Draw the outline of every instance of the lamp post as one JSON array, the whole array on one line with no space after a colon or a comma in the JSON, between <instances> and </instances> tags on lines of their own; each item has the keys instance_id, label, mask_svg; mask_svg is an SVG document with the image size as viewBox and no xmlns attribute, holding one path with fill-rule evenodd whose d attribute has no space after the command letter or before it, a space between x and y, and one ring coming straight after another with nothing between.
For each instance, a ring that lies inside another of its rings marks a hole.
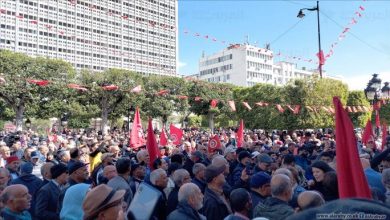
<instances>
[{"instance_id":1,"label":"lamp post","mask_svg":"<svg viewBox=\"0 0 390 220\"><path fill-rule=\"evenodd\" d=\"M61 121L61 125L63 128L63 133L66 133L66 127L68 124L68 113L64 113L61 118L60 121Z\"/></svg>"},{"instance_id":2,"label":"lamp post","mask_svg":"<svg viewBox=\"0 0 390 220\"><path fill-rule=\"evenodd\" d=\"M320 78L322 78L322 70L321 55L322 57L321 48L321 40L320 27L319 6L319 1L317 1L317 6L312 8L304 8L300 9L300 10L297 16L298 18L302 18L306 15L302 12L305 10L312 11L317 11L317 18L318 36L318 45L319 51L318 49L319 65L319 70Z\"/></svg>"},{"instance_id":3,"label":"lamp post","mask_svg":"<svg viewBox=\"0 0 390 220\"><path fill-rule=\"evenodd\" d=\"M31 126L31 121L28 117L25 123L25 127L26 125L27 130L30 130Z\"/></svg>"},{"instance_id":4,"label":"lamp post","mask_svg":"<svg viewBox=\"0 0 390 220\"><path fill-rule=\"evenodd\" d=\"M364 91L367 98L371 103L374 107L378 101L385 100L389 100L390 98L390 89L388 81L384 83L384 87L382 88L381 89L381 84L382 80L378 77L378 74L373 74L373 77L369 82L365 90ZM376 126L376 135L379 136L379 128L380 127Z\"/></svg>"},{"instance_id":5,"label":"lamp post","mask_svg":"<svg viewBox=\"0 0 390 220\"><path fill-rule=\"evenodd\" d=\"M130 106L128 113L127 127L127 131L130 131L130 124L132 119L131 119L135 112L135 108L132 106Z\"/></svg>"}]
</instances>

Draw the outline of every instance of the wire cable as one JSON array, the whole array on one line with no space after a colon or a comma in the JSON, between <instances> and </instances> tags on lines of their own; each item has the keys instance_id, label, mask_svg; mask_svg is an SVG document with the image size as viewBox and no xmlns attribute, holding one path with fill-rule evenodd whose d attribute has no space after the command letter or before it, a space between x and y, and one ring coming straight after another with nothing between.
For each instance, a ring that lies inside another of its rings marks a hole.
<instances>
[{"instance_id":1,"label":"wire cable","mask_svg":"<svg viewBox=\"0 0 390 220\"><path fill-rule=\"evenodd\" d=\"M270 43L270 45L274 44L276 42L288 33L298 25L303 19L299 19L298 21L291 26L285 31L273 40Z\"/></svg>"}]
</instances>

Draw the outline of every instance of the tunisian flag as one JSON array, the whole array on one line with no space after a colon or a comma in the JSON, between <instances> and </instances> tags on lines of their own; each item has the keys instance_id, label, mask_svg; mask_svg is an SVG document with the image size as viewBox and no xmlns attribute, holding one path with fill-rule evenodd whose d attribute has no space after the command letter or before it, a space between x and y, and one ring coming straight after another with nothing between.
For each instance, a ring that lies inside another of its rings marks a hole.
<instances>
[{"instance_id":1,"label":"tunisian flag","mask_svg":"<svg viewBox=\"0 0 390 220\"><path fill-rule=\"evenodd\" d=\"M160 139L159 144L162 146L166 146L167 144L167 138L164 128L162 128L162 131L160 135Z\"/></svg>"},{"instance_id":2,"label":"tunisian flag","mask_svg":"<svg viewBox=\"0 0 390 220\"><path fill-rule=\"evenodd\" d=\"M369 140L374 139L373 137L374 137L372 125L371 120L368 120L366 124L365 129L362 135L362 142L365 146L367 144Z\"/></svg>"},{"instance_id":3,"label":"tunisian flag","mask_svg":"<svg viewBox=\"0 0 390 220\"><path fill-rule=\"evenodd\" d=\"M239 128L237 134L237 147L242 147L244 140L244 135L243 130L244 132L244 123L242 119L241 119Z\"/></svg>"},{"instance_id":4,"label":"tunisian flag","mask_svg":"<svg viewBox=\"0 0 390 220\"><path fill-rule=\"evenodd\" d=\"M150 117L148 123L147 136L146 147L148 151L150 159L150 162L149 167L152 168L153 166L154 161L158 158L159 154L158 144L157 143L154 133L152 124L152 120Z\"/></svg>"},{"instance_id":5,"label":"tunisian flag","mask_svg":"<svg viewBox=\"0 0 390 220\"><path fill-rule=\"evenodd\" d=\"M137 148L143 145L145 145L145 140L143 132L142 125L139 112L139 108L137 106L133 122L133 126L130 135L130 147L133 148Z\"/></svg>"},{"instance_id":6,"label":"tunisian flag","mask_svg":"<svg viewBox=\"0 0 390 220\"><path fill-rule=\"evenodd\" d=\"M215 151L216 150L221 148L221 144L220 139L218 135L214 135L214 136L210 138L208 146L208 152L210 152L210 153Z\"/></svg>"},{"instance_id":7,"label":"tunisian flag","mask_svg":"<svg viewBox=\"0 0 390 220\"><path fill-rule=\"evenodd\" d=\"M183 134L183 131L180 129L171 124L170 127L170 133L171 139L173 143L173 144L177 145L180 144Z\"/></svg>"},{"instance_id":8,"label":"tunisian flag","mask_svg":"<svg viewBox=\"0 0 390 220\"><path fill-rule=\"evenodd\" d=\"M344 109L338 97L333 97L333 102L335 107L336 141L337 145L336 146L337 157L336 158L339 195L340 199L349 198L364 198L371 199L371 193L359 158L356 139L353 125L347 113Z\"/></svg>"}]
</instances>

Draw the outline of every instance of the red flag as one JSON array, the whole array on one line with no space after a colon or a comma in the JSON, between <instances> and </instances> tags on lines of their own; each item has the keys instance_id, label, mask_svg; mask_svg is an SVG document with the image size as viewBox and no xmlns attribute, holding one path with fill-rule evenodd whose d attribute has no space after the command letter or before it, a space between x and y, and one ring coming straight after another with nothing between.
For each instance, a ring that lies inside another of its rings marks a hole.
<instances>
[{"instance_id":1,"label":"red flag","mask_svg":"<svg viewBox=\"0 0 390 220\"><path fill-rule=\"evenodd\" d=\"M187 99L188 99L188 96L180 95L178 95L177 98L182 100Z\"/></svg>"},{"instance_id":2,"label":"red flag","mask_svg":"<svg viewBox=\"0 0 390 220\"><path fill-rule=\"evenodd\" d=\"M252 109L247 102L242 102L242 103L248 110L252 110Z\"/></svg>"},{"instance_id":3,"label":"red flag","mask_svg":"<svg viewBox=\"0 0 390 220\"><path fill-rule=\"evenodd\" d=\"M131 92L135 93L139 93L143 90L142 89L141 85L139 85L135 87L131 90Z\"/></svg>"},{"instance_id":4,"label":"red flag","mask_svg":"<svg viewBox=\"0 0 390 220\"><path fill-rule=\"evenodd\" d=\"M110 91L114 91L119 89L119 87L115 85L109 85L105 86L102 86L103 90Z\"/></svg>"},{"instance_id":5,"label":"red flag","mask_svg":"<svg viewBox=\"0 0 390 220\"><path fill-rule=\"evenodd\" d=\"M334 97L333 100L336 113L336 118L335 122L336 126L336 149L337 155L336 159L339 195L340 199L347 198L364 198L371 199L371 193L359 158L358 151L356 146L357 142L355 137L353 124L348 116L348 114L344 109L338 97Z\"/></svg>"},{"instance_id":6,"label":"red flag","mask_svg":"<svg viewBox=\"0 0 390 220\"><path fill-rule=\"evenodd\" d=\"M279 112L282 113L285 111L281 106L280 104L276 104L276 107Z\"/></svg>"},{"instance_id":7,"label":"red flag","mask_svg":"<svg viewBox=\"0 0 390 220\"><path fill-rule=\"evenodd\" d=\"M181 141L183 135L183 131L180 129L171 124L170 127L170 137L173 143L173 144L178 145L182 142Z\"/></svg>"},{"instance_id":8,"label":"red flag","mask_svg":"<svg viewBox=\"0 0 390 220\"><path fill-rule=\"evenodd\" d=\"M162 131L161 131L159 144L162 146L166 146L168 141L167 142L167 137L165 131L164 127L163 129L162 127Z\"/></svg>"},{"instance_id":9,"label":"red flag","mask_svg":"<svg viewBox=\"0 0 390 220\"><path fill-rule=\"evenodd\" d=\"M205 35L204 38L207 39L210 37L207 35Z\"/></svg>"},{"instance_id":10,"label":"red flag","mask_svg":"<svg viewBox=\"0 0 390 220\"><path fill-rule=\"evenodd\" d=\"M382 128L382 148L380 149L384 150L384 146L386 145L387 133L387 124L385 123L383 123Z\"/></svg>"},{"instance_id":11,"label":"red flag","mask_svg":"<svg viewBox=\"0 0 390 220\"><path fill-rule=\"evenodd\" d=\"M211 108L216 108L218 101L219 100L213 99L212 99L210 104Z\"/></svg>"},{"instance_id":12,"label":"red flag","mask_svg":"<svg viewBox=\"0 0 390 220\"><path fill-rule=\"evenodd\" d=\"M168 94L170 92L167 90L161 90L156 94L160 96Z\"/></svg>"},{"instance_id":13,"label":"red flag","mask_svg":"<svg viewBox=\"0 0 390 220\"><path fill-rule=\"evenodd\" d=\"M292 105L286 105L287 108L292 112L294 112L294 109L290 106Z\"/></svg>"},{"instance_id":14,"label":"red flag","mask_svg":"<svg viewBox=\"0 0 390 220\"><path fill-rule=\"evenodd\" d=\"M145 141L142 127L142 123L140 117L139 109L137 106L136 111L134 117L132 129L130 133L130 147L133 148L137 148L145 144Z\"/></svg>"},{"instance_id":15,"label":"red flag","mask_svg":"<svg viewBox=\"0 0 390 220\"><path fill-rule=\"evenodd\" d=\"M0 13L2 14L6 14L6 10L4 9L0 9Z\"/></svg>"},{"instance_id":16,"label":"red flag","mask_svg":"<svg viewBox=\"0 0 390 220\"><path fill-rule=\"evenodd\" d=\"M368 120L365 127L364 131L362 135L362 142L365 146L367 144L369 140L373 140L374 138L373 130L371 120Z\"/></svg>"},{"instance_id":17,"label":"red flag","mask_svg":"<svg viewBox=\"0 0 390 220\"><path fill-rule=\"evenodd\" d=\"M228 101L228 103L233 112L235 112L236 111L235 102L233 101Z\"/></svg>"},{"instance_id":18,"label":"red flag","mask_svg":"<svg viewBox=\"0 0 390 220\"><path fill-rule=\"evenodd\" d=\"M85 89L87 88L81 86L77 84L68 84L67 87L70 88L75 89L79 91L86 91L89 89Z\"/></svg>"},{"instance_id":19,"label":"red flag","mask_svg":"<svg viewBox=\"0 0 390 220\"><path fill-rule=\"evenodd\" d=\"M30 83L35 84L39 86L43 86L41 87L48 85L49 83L49 81L47 80L34 80L32 79L27 81Z\"/></svg>"},{"instance_id":20,"label":"red flag","mask_svg":"<svg viewBox=\"0 0 390 220\"><path fill-rule=\"evenodd\" d=\"M376 127L380 127L380 123L379 110L375 110L375 115L376 113L375 120Z\"/></svg>"},{"instance_id":21,"label":"red flag","mask_svg":"<svg viewBox=\"0 0 390 220\"><path fill-rule=\"evenodd\" d=\"M159 157L159 150L158 146L154 133L152 124L152 120L153 119L149 118L148 125L147 134L146 147L148 151L150 159L150 163L148 167L153 168L153 164L155 160Z\"/></svg>"},{"instance_id":22,"label":"red flag","mask_svg":"<svg viewBox=\"0 0 390 220\"><path fill-rule=\"evenodd\" d=\"M355 13L358 17L362 17L362 14L361 13L356 11Z\"/></svg>"},{"instance_id":23,"label":"red flag","mask_svg":"<svg viewBox=\"0 0 390 220\"><path fill-rule=\"evenodd\" d=\"M318 54L317 52L317 56L319 59L319 63L320 65L324 65L326 60L325 59L323 51L321 50Z\"/></svg>"},{"instance_id":24,"label":"red flag","mask_svg":"<svg viewBox=\"0 0 390 220\"><path fill-rule=\"evenodd\" d=\"M264 103L262 102L259 102L255 103L255 104L262 107L263 105L264 107Z\"/></svg>"},{"instance_id":25,"label":"red flag","mask_svg":"<svg viewBox=\"0 0 390 220\"><path fill-rule=\"evenodd\" d=\"M295 114L299 114L300 109L300 105L296 105L293 112Z\"/></svg>"},{"instance_id":26,"label":"red flag","mask_svg":"<svg viewBox=\"0 0 390 220\"><path fill-rule=\"evenodd\" d=\"M237 134L237 147L242 147L242 146L244 142L244 123L242 119L241 119L239 128Z\"/></svg>"},{"instance_id":27,"label":"red flag","mask_svg":"<svg viewBox=\"0 0 390 220\"><path fill-rule=\"evenodd\" d=\"M359 6L359 8L362 12L363 11L366 9L362 6Z\"/></svg>"},{"instance_id":28,"label":"red flag","mask_svg":"<svg viewBox=\"0 0 390 220\"><path fill-rule=\"evenodd\" d=\"M213 152L216 150L221 148L221 144L220 139L218 135L215 135L211 138L210 138L208 146L208 152L212 153Z\"/></svg>"}]
</instances>

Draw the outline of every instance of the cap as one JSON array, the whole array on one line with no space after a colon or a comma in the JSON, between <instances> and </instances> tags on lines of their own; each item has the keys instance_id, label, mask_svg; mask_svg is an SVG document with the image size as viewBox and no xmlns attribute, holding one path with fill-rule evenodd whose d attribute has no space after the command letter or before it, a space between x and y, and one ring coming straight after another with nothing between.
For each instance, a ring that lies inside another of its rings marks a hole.
<instances>
[{"instance_id":1,"label":"cap","mask_svg":"<svg viewBox=\"0 0 390 220\"><path fill-rule=\"evenodd\" d=\"M232 146L230 146L225 149L224 154L225 156L230 153L235 153L236 151L236 149Z\"/></svg>"},{"instance_id":2,"label":"cap","mask_svg":"<svg viewBox=\"0 0 390 220\"><path fill-rule=\"evenodd\" d=\"M201 152L199 151L195 151L190 154L193 156L195 156L199 158L203 158L203 156Z\"/></svg>"},{"instance_id":3,"label":"cap","mask_svg":"<svg viewBox=\"0 0 390 220\"><path fill-rule=\"evenodd\" d=\"M34 152L31 152L30 156L32 159L37 158L38 160L39 156L39 155L37 151L32 151Z\"/></svg>"},{"instance_id":4,"label":"cap","mask_svg":"<svg viewBox=\"0 0 390 220\"><path fill-rule=\"evenodd\" d=\"M112 153L105 153L101 155L101 161L104 161L106 158L111 157L115 154Z\"/></svg>"},{"instance_id":5,"label":"cap","mask_svg":"<svg viewBox=\"0 0 390 220\"><path fill-rule=\"evenodd\" d=\"M7 164L9 164L15 161L19 161L19 158L16 156L11 156L6 159Z\"/></svg>"},{"instance_id":6,"label":"cap","mask_svg":"<svg viewBox=\"0 0 390 220\"><path fill-rule=\"evenodd\" d=\"M219 166L214 165L210 165L206 167L204 175L204 178L207 183L211 182L213 179L224 172L226 167L225 165Z\"/></svg>"},{"instance_id":7,"label":"cap","mask_svg":"<svg viewBox=\"0 0 390 220\"><path fill-rule=\"evenodd\" d=\"M55 165L50 168L51 176L52 174L52 179L56 179L58 177L62 174L67 172L67 168L65 164L60 163L56 165Z\"/></svg>"},{"instance_id":8,"label":"cap","mask_svg":"<svg viewBox=\"0 0 390 220\"><path fill-rule=\"evenodd\" d=\"M240 162L245 158L250 158L251 156L251 154L247 151L246 150L241 152L240 152L238 156L238 158Z\"/></svg>"},{"instance_id":9,"label":"cap","mask_svg":"<svg viewBox=\"0 0 390 220\"><path fill-rule=\"evenodd\" d=\"M250 187L253 188L257 188L261 187L265 184L270 183L271 179L271 176L268 174L264 172L259 172L257 173L251 177L250 183Z\"/></svg>"},{"instance_id":10,"label":"cap","mask_svg":"<svg viewBox=\"0 0 390 220\"><path fill-rule=\"evenodd\" d=\"M259 154L257 158L258 162L263 163L272 163L273 161L271 157L269 155L265 154Z\"/></svg>"},{"instance_id":11,"label":"cap","mask_svg":"<svg viewBox=\"0 0 390 220\"><path fill-rule=\"evenodd\" d=\"M121 204L123 198L125 194L125 190L115 190L112 188L104 184L102 184L94 188L89 192L87 194L83 202L83 208L84 214L83 219L86 220L90 220L95 219L98 214L102 211L110 207Z\"/></svg>"},{"instance_id":12,"label":"cap","mask_svg":"<svg viewBox=\"0 0 390 220\"><path fill-rule=\"evenodd\" d=\"M33 164L30 162L25 162L27 163L23 163L20 168L21 174L31 174L33 170Z\"/></svg>"},{"instance_id":13,"label":"cap","mask_svg":"<svg viewBox=\"0 0 390 220\"><path fill-rule=\"evenodd\" d=\"M71 174L80 168L84 167L88 164L86 164L80 161L77 161L73 162L69 162L67 167L69 175Z\"/></svg>"}]
</instances>

